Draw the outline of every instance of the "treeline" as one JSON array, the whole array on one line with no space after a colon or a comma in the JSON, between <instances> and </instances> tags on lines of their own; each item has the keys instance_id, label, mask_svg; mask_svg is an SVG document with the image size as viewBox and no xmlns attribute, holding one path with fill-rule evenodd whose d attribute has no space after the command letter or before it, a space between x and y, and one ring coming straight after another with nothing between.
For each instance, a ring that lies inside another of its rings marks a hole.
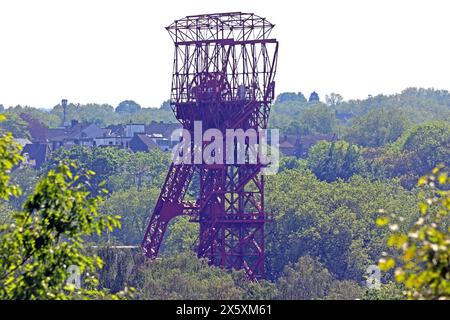
<instances>
[{"instance_id":1,"label":"treeline","mask_svg":"<svg viewBox=\"0 0 450 320\"><path fill-rule=\"evenodd\" d=\"M283 94L279 96L273 110L271 126L280 127L288 134L335 134L335 141L323 141L313 146L306 159L282 156L279 174L267 177L266 207L268 212L274 214L276 221L267 225L266 240L267 262L267 280L256 283L245 281L242 272L223 270L211 267L195 256L194 245L198 235L198 226L184 217L179 217L169 225L161 251L161 259L148 264L140 259L140 254L132 251L111 249L110 245L139 245L156 201L170 161L170 155L157 150L146 153L135 153L114 148L95 148L75 147L69 150L61 149L53 153L49 163L39 171L20 166L11 172L11 181L21 187L23 193L0 203L0 222L10 223L14 213L21 210L26 199L35 192L36 182L57 167L61 160L72 160L77 166L73 171L80 174L88 169L97 173L88 180L79 179L93 196L100 195L103 188L109 192L98 206L98 212L105 217L121 216L121 227L101 236L91 236L86 239L104 247L99 253L106 263L99 273L100 285L112 292L121 291L127 284L135 287L138 298L153 299L357 299L403 299L405 286L394 281L397 277L392 270L382 274L383 284L379 290L369 290L367 286L368 267L374 265L392 249L387 242L394 231L406 234L422 217L418 204L422 194L429 194L430 186L417 186L418 179L438 165L450 166L450 125L446 116L450 106L450 97L445 91L408 89L398 95L377 97L359 101L346 102L338 95L331 95L326 98L327 103L307 102L301 94ZM380 218L400 221L394 228L380 228ZM418 117L423 104L428 104L426 116ZM9 127L3 124L3 130L14 129L15 120L10 120ZM443 230L448 233L448 218L444 221ZM7 110L8 118L16 111ZM390 243L397 246L397 240Z\"/></svg>"},{"instance_id":2,"label":"treeline","mask_svg":"<svg viewBox=\"0 0 450 320\"><path fill-rule=\"evenodd\" d=\"M385 129L381 126L379 130L387 130L379 140L368 137L367 141L363 139L369 146L379 146L395 139L408 126L434 120L450 121L450 93L444 90L440 90L417 88L408 88L399 94L370 96L366 99L345 101L341 95L334 93L322 97L323 102L312 99L307 100L302 93L283 93L278 96L274 104L270 117L270 125L281 130L285 134L335 134L340 137L347 135L355 136L367 120L367 114L381 112L381 122L384 117L383 113L396 117L391 121L400 127L393 130L389 126ZM93 122L105 127L111 124L134 122L141 123L148 123L155 121L176 122L168 101L163 102L159 108L143 108L136 102L132 100L125 100L115 107L107 104L93 104L68 103L68 118L82 122ZM7 108L0 104L0 111L8 116L8 121L1 126L5 126L22 113L26 113L50 127L57 127L62 125L63 119L63 108L60 104L44 109L18 105ZM15 136L26 134L26 127L21 126L19 130L12 131ZM354 127L350 132L346 129Z\"/></svg>"},{"instance_id":3,"label":"treeline","mask_svg":"<svg viewBox=\"0 0 450 320\"><path fill-rule=\"evenodd\" d=\"M271 116L271 127L280 128L281 136L325 134L333 136L332 142L320 142L310 150L306 165L322 180L333 181L340 178L345 180L356 174L372 179L399 179L402 185L410 189L414 186L418 178L439 164L450 165L450 93L441 90L408 88L399 94L388 96L380 95L363 100L344 101L340 95L332 94L326 97L326 103L310 102L300 93L287 93L279 95Z\"/></svg>"},{"instance_id":4,"label":"treeline","mask_svg":"<svg viewBox=\"0 0 450 320\"><path fill-rule=\"evenodd\" d=\"M362 128L369 129L376 129L376 132L366 132L364 136L369 139L362 139L368 146L377 147L394 140L409 126L435 120L450 121L450 92L443 90L416 88L408 88L398 94L370 96L366 99L345 101L341 95L333 93L324 97L323 102L307 100L302 93L283 93L278 96L272 109L270 121L271 126L278 129L287 134L334 134L340 137L349 135L355 137ZM391 122L385 121L387 115L394 116ZM372 135L381 135L377 140ZM378 116L380 122L378 127L376 121ZM364 125L375 125L370 128ZM394 131L393 124L398 126ZM367 122L372 118L372 123Z\"/></svg>"},{"instance_id":5,"label":"treeline","mask_svg":"<svg viewBox=\"0 0 450 320\"><path fill-rule=\"evenodd\" d=\"M23 167L14 171L12 177L5 170L8 162L18 165L19 157L10 155L17 150L5 147L0 138L1 150L10 150L0 156L0 196L6 199L19 196L17 183L21 181L23 190L33 189L26 197L24 204L9 202L10 211L1 210L0 245L1 274L6 276L7 283L1 280L0 296L4 298L112 298L129 297L146 299L402 299L406 288L412 297L441 298L450 297L446 283L449 253L448 242L448 214L450 210L450 194L436 185L449 185L448 171L432 171L437 175L423 178L417 190L408 191L395 182L371 182L361 176L354 176L348 181L327 182L319 180L310 170L283 166L281 174L268 178L268 211L276 213L276 221L268 225L267 250L267 280L256 282L246 281L243 271L228 271L208 266L205 260L199 260L191 248L198 233L196 225L181 217L170 226L161 258L151 262L145 261L139 250L116 248L121 244L133 244L133 235L139 242L144 227L158 194L157 188L152 195L152 184L160 185L159 177L146 169L164 172L159 166L162 154L157 151L147 154L120 153L124 160L111 161L112 178L97 185L92 172L85 170L84 159L92 160L107 154L112 155L120 150L106 148L103 154L95 154L83 149L58 155L75 162L71 167L54 164L41 172L40 182L33 186L36 180L29 168ZM405 282L406 287L393 282L393 274L389 271L382 276L383 285L378 289L369 289L366 284L367 267L377 263L379 257L386 257L382 265L386 270L393 267L393 258L386 258L391 246L406 251L398 257L408 260L395 279L401 283ZM65 285L67 262L84 266L90 273L81 291L73 291L73 287ZM127 162L137 154L146 170L129 172ZM104 187L110 190L110 196L103 201L91 193ZM417 207L417 194L420 190L430 198L420 203L420 214ZM127 177L128 189L109 183ZM429 220L427 213L429 208L441 218ZM116 229L118 212L122 217L122 229ZM400 221L386 229L378 228L390 221ZM107 225L111 232L98 236ZM30 175L28 183L17 177ZM433 256L424 255L431 250L436 252ZM411 290L411 286L422 290ZM68 240L73 246L66 246ZM129 285L136 289L129 291Z\"/></svg>"},{"instance_id":6,"label":"treeline","mask_svg":"<svg viewBox=\"0 0 450 320\"><path fill-rule=\"evenodd\" d=\"M386 243L389 230L377 228L376 223L379 209L402 216L401 230L406 231L419 215L417 204L418 189L406 190L396 179L374 180L355 174L346 180L323 181L309 169L307 161L284 157L281 162L279 174L267 177L266 210L275 215L275 221L267 225L266 239L267 261L267 281L251 285L245 282L242 274L207 267L204 262L198 261L194 253L198 232L198 225L189 222L186 217L177 218L170 225L161 249L161 259L148 265L141 265L138 273L123 275L133 269L136 259L126 254L121 262L117 265L117 256L111 254L104 256L105 268L100 278L104 286L112 290L123 288L126 283L138 289L139 297L156 299L160 297L184 298L277 298L281 299L298 298L312 299L345 298L374 298L374 292L366 289L367 266L376 264L382 253L388 250ZM77 164L76 172L90 169L98 172L90 180L87 186L93 195L103 188L108 189L108 194L98 210L103 215L113 217L120 214L122 227L104 236L91 238L94 245L139 245L157 199L170 160L168 154L155 149L149 153L134 153L113 148L97 148L75 147L69 150L60 149L40 173L26 167L18 168L12 174L12 179L21 186L24 192L21 196L5 204L1 215L6 222L9 214L21 208L22 202L32 191L39 176L43 176L62 159L70 159ZM387 272L382 279L385 284L375 297L400 298L402 289L393 283L393 275Z\"/></svg>"},{"instance_id":7,"label":"treeline","mask_svg":"<svg viewBox=\"0 0 450 320\"><path fill-rule=\"evenodd\" d=\"M166 255L159 259L150 263L143 262L142 253L128 249L119 249L111 247L104 247L98 252L100 257L107 262L104 268L99 271L99 278L102 283L114 291L119 290L126 284L131 285L136 289L136 295L141 299L159 300L164 299L185 299L240 300L283 299L287 300L296 299L308 300L313 299L337 299L341 300L364 299L400 299L404 296L400 288L391 283L382 287L379 291L369 290L353 281L343 280L337 280L318 259L310 256L303 256L295 263L291 263L285 267L282 274L275 281L263 280L256 282L248 281L243 271L227 270L208 265L206 259L200 259L191 251L182 251L177 254ZM140 268L131 269L137 264Z\"/></svg>"},{"instance_id":8,"label":"treeline","mask_svg":"<svg viewBox=\"0 0 450 320\"><path fill-rule=\"evenodd\" d=\"M98 124L99 126L104 127L114 124L135 123L147 124L153 121L176 122L170 106L167 101L162 103L161 108L142 108L139 104L132 100L125 100L115 107L108 104L101 104L91 103L87 104L71 103L67 104L67 119ZM42 109L26 106L19 105L5 108L0 105L0 111L7 116L6 121L1 124L1 127L10 130L16 138L29 136L27 129L26 122L21 119L20 115L24 113L39 121L48 127L53 128L63 126L63 108L61 104L58 104L49 109Z\"/></svg>"}]
</instances>

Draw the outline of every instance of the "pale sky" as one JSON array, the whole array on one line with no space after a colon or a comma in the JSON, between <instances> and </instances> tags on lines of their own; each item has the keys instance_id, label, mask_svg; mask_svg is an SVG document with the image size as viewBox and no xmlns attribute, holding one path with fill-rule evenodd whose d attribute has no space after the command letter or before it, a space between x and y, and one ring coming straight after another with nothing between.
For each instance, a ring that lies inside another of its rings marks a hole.
<instances>
[{"instance_id":1,"label":"pale sky","mask_svg":"<svg viewBox=\"0 0 450 320\"><path fill-rule=\"evenodd\" d=\"M145 107L157 107L169 96L170 90L173 53L173 43L164 27L173 21L187 15L235 11L252 12L264 17L276 25L272 34L280 41L278 70L276 81L276 94L287 91L300 91L307 95L315 89L322 98L329 92L341 93L346 99L365 98L368 94L395 93L409 86L428 87L450 90L450 0L298 0L294 1L276 0L171 0L0 0L0 104L7 106L20 104L38 107L53 107L63 98L80 103L107 103L115 106L122 100L133 99Z\"/></svg>"}]
</instances>

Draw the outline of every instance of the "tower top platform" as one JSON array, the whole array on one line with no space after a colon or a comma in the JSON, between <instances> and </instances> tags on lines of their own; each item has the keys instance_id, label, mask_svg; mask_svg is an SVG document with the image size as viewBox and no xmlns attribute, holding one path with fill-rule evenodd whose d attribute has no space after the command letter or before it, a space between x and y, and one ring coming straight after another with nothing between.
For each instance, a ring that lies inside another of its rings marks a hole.
<instances>
[{"instance_id":1,"label":"tower top platform","mask_svg":"<svg viewBox=\"0 0 450 320\"><path fill-rule=\"evenodd\" d=\"M228 13L224 13L204 14L188 16L184 18L174 21L170 26L166 27L175 43L193 42L197 41L200 43L206 41L229 40L240 41L263 40L268 39L272 30L275 25L271 23L264 18L253 13L232 12Z\"/></svg>"}]
</instances>

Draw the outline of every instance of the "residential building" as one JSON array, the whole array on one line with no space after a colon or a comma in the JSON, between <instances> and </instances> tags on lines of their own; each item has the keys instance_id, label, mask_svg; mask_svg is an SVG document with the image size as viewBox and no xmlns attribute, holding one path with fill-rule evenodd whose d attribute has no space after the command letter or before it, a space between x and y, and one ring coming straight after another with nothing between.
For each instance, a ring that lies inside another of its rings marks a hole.
<instances>
[{"instance_id":1,"label":"residential building","mask_svg":"<svg viewBox=\"0 0 450 320\"><path fill-rule=\"evenodd\" d=\"M51 151L50 147L47 143L33 142L35 143L26 144L22 151L22 155L24 158L24 163L29 165L38 169L47 161L50 155Z\"/></svg>"},{"instance_id":2,"label":"residential building","mask_svg":"<svg viewBox=\"0 0 450 320\"><path fill-rule=\"evenodd\" d=\"M148 152L151 150L159 147L158 145L151 136L144 134L135 134L133 138L131 140L129 144L130 149L134 152Z\"/></svg>"},{"instance_id":3,"label":"residential building","mask_svg":"<svg viewBox=\"0 0 450 320\"><path fill-rule=\"evenodd\" d=\"M92 123L80 123L75 120L71 120L71 127L57 128L52 128L48 129L47 138L51 145L52 150L55 150L61 147L70 147L76 145L82 146L93 147L94 145L94 138L103 136L103 129L96 124Z\"/></svg>"}]
</instances>

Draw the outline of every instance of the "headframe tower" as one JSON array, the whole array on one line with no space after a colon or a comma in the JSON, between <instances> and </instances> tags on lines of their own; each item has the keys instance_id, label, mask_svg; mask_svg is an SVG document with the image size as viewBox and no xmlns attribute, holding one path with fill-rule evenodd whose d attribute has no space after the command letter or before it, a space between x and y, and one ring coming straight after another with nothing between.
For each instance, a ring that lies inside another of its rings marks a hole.
<instances>
[{"instance_id":1,"label":"headframe tower","mask_svg":"<svg viewBox=\"0 0 450 320\"><path fill-rule=\"evenodd\" d=\"M174 114L185 129L192 133L194 129L194 122L201 121L203 132L214 127L224 133L228 129L254 129L258 131L267 127L270 108L274 95L278 50L278 41L270 36L274 25L264 18L252 13L231 12L190 16L175 21L167 27L175 46L172 77L171 104ZM264 278L264 224L273 217L264 210L264 176L260 174L265 165L258 160L254 163L213 164L175 163L171 165L142 243L145 255L152 260L156 257L169 221L180 215L189 215L190 221L200 223L200 232L197 245L198 256L207 258L211 264L227 268L244 269L250 279ZM186 201L185 196L194 174L198 174L199 192L197 201ZM204 147L211 141L202 141Z\"/></svg>"}]
</instances>

